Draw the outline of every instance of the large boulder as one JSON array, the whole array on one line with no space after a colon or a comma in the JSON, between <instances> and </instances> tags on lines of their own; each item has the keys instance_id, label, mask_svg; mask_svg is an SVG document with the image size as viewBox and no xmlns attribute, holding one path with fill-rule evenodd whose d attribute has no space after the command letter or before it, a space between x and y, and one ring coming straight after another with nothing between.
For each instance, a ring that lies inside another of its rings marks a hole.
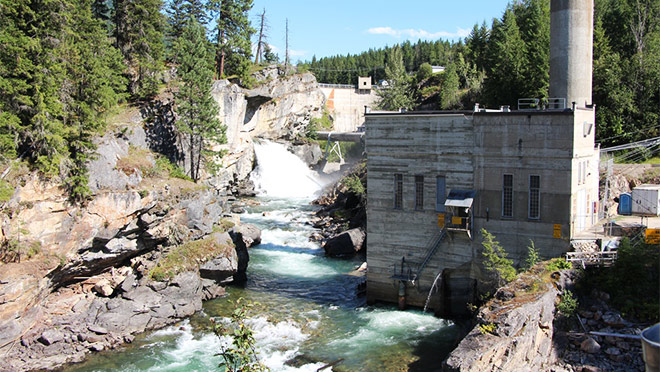
<instances>
[{"instance_id":1,"label":"large boulder","mask_svg":"<svg viewBox=\"0 0 660 372\"><path fill-rule=\"evenodd\" d=\"M324 246L325 253L329 256L336 257L348 256L353 255L362 249L366 238L366 232L361 228L355 228L341 233L327 240Z\"/></svg>"},{"instance_id":2,"label":"large boulder","mask_svg":"<svg viewBox=\"0 0 660 372\"><path fill-rule=\"evenodd\" d=\"M317 165L322 159L324 154L323 154L318 143L304 143L300 144L293 144L288 147L289 150L296 155L302 160L310 167Z\"/></svg>"},{"instance_id":3,"label":"large boulder","mask_svg":"<svg viewBox=\"0 0 660 372\"><path fill-rule=\"evenodd\" d=\"M236 250L228 249L225 254L217 256L201 265L199 269L200 271L200 276L204 279L208 279L213 280L218 283L221 283L232 277L238 270L239 264L239 256ZM215 233L210 236L218 245L226 245L231 243L232 239L229 234L230 233L224 233Z\"/></svg>"},{"instance_id":4,"label":"large boulder","mask_svg":"<svg viewBox=\"0 0 660 372\"><path fill-rule=\"evenodd\" d=\"M241 224L233 227L229 232L236 245L236 240L241 239L244 245L248 248L250 248L261 243L261 231L256 225L250 224Z\"/></svg>"},{"instance_id":5,"label":"large boulder","mask_svg":"<svg viewBox=\"0 0 660 372\"><path fill-rule=\"evenodd\" d=\"M248 247L257 244L261 242L260 234L260 230L253 225L246 224L234 227L230 232L230 234L235 245L235 250L238 257L238 269L233 278L234 282L239 283L247 281L247 277L246 273L249 261ZM244 237L244 231L246 235Z\"/></svg>"}]
</instances>

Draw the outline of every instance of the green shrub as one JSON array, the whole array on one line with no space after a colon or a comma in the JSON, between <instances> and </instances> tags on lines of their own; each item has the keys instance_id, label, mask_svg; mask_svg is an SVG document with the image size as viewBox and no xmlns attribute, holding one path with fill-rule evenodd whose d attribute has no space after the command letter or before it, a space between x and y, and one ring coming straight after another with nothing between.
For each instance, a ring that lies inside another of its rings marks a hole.
<instances>
[{"instance_id":1,"label":"green shrub","mask_svg":"<svg viewBox=\"0 0 660 372\"><path fill-rule=\"evenodd\" d=\"M158 156L155 161L155 165L153 168L153 172L149 173L154 176L165 177L177 178L189 181L193 181L185 172L182 168L177 165L172 163L167 157L163 156Z\"/></svg>"},{"instance_id":2,"label":"green shrub","mask_svg":"<svg viewBox=\"0 0 660 372\"><path fill-rule=\"evenodd\" d=\"M179 273L197 268L201 264L219 255L229 249L233 249L233 246L217 243L211 238L207 238L185 243L174 248L167 253L165 257L160 260L155 267L150 270L149 276L156 281L161 281L165 279L170 279Z\"/></svg>"},{"instance_id":3,"label":"green shrub","mask_svg":"<svg viewBox=\"0 0 660 372\"><path fill-rule=\"evenodd\" d=\"M0 180L0 203L3 203L8 201L13 195L15 190L14 189L9 182L8 182L4 180Z\"/></svg>"},{"instance_id":4,"label":"green shrub","mask_svg":"<svg viewBox=\"0 0 660 372\"><path fill-rule=\"evenodd\" d=\"M610 305L618 309L625 316L632 316L644 322L655 323L660 321L660 249L657 245L641 243L633 246L628 239L624 238L619 245L617 262L610 268L587 268L582 280L578 284L578 288L582 293L589 294L594 288L610 294Z\"/></svg>"},{"instance_id":5,"label":"green shrub","mask_svg":"<svg viewBox=\"0 0 660 372\"><path fill-rule=\"evenodd\" d=\"M563 258L554 258L549 261L546 265L546 270L552 272L570 269L572 268L572 265L569 263Z\"/></svg>"},{"instance_id":6,"label":"green shrub","mask_svg":"<svg viewBox=\"0 0 660 372\"><path fill-rule=\"evenodd\" d=\"M332 131L333 127L333 122L327 110L324 110L323 115L319 118L312 118L306 129L306 138L314 140L318 139L317 131Z\"/></svg>"},{"instance_id":7,"label":"green shrub","mask_svg":"<svg viewBox=\"0 0 660 372\"><path fill-rule=\"evenodd\" d=\"M571 291L564 290L562 295L560 301L556 307L560 314L567 317L574 315L578 307L578 300L573 295Z\"/></svg>"},{"instance_id":8,"label":"green shrub","mask_svg":"<svg viewBox=\"0 0 660 372\"><path fill-rule=\"evenodd\" d=\"M483 246L482 254L484 258L484 265L487 271L491 273L494 276L498 287L516 278L516 270L513 266L513 261L506 258L507 254L498 241L496 241L494 236L482 228L481 231L483 238L482 246Z\"/></svg>"},{"instance_id":9,"label":"green shrub","mask_svg":"<svg viewBox=\"0 0 660 372\"><path fill-rule=\"evenodd\" d=\"M530 246L528 246L528 254L525 262L525 266L528 271L531 268L539 262L540 262L540 257L538 249L535 246L534 242L530 239Z\"/></svg>"},{"instance_id":10,"label":"green shrub","mask_svg":"<svg viewBox=\"0 0 660 372\"><path fill-rule=\"evenodd\" d=\"M420 65L418 70L416 74L416 81L419 83L427 79L432 76L433 72L432 70L432 66L428 63L425 62Z\"/></svg>"},{"instance_id":11,"label":"green shrub","mask_svg":"<svg viewBox=\"0 0 660 372\"><path fill-rule=\"evenodd\" d=\"M364 195L365 193L365 188L359 176L352 174L343 179L343 183L347 188L350 191L358 195Z\"/></svg>"},{"instance_id":12,"label":"green shrub","mask_svg":"<svg viewBox=\"0 0 660 372\"><path fill-rule=\"evenodd\" d=\"M222 360L219 366L224 368L225 372L265 372L270 371L264 364L260 362L255 347L256 341L254 337L253 332L245 323L250 309L255 305L251 303L242 303L242 298L239 298L236 302L234 310L231 315L231 321L224 323L214 323L213 330L217 337L221 339L226 336L230 337L232 341L231 345L226 345L225 342L221 342L220 351L217 355L221 356Z\"/></svg>"},{"instance_id":13,"label":"green shrub","mask_svg":"<svg viewBox=\"0 0 660 372\"><path fill-rule=\"evenodd\" d=\"M484 324L480 324L479 326L479 330L482 335L491 334L495 334L497 327L494 323L490 322L491 323Z\"/></svg>"}]
</instances>

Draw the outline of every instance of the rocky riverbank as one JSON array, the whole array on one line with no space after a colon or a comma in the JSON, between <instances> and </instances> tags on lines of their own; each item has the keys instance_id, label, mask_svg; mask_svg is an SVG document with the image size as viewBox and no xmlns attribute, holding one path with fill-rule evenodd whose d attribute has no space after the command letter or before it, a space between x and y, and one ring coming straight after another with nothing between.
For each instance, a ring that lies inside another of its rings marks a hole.
<instances>
[{"instance_id":1,"label":"rocky riverbank","mask_svg":"<svg viewBox=\"0 0 660 372\"><path fill-rule=\"evenodd\" d=\"M309 238L315 241L320 241L327 255L335 257L351 256L366 251L366 169L363 163L359 163L334 184L320 197L312 203L322 206L317 212L315 217L311 222L314 227L321 230Z\"/></svg>"},{"instance_id":2,"label":"rocky riverbank","mask_svg":"<svg viewBox=\"0 0 660 372\"><path fill-rule=\"evenodd\" d=\"M104 135L95 139L96 155L88 164L90 199L83 205L70 205L60 179L41 179L19 162L9 170L7 179L15 190L0 215L0 238L3 262L0 270L0 370L17 371L55 368L63 364L82 360L88 352L108 349L132 340L135 334L176 322L201 309L202 301L223 295L225 284L244 280L249 258L247 248L260 242L260 231L253 226L243 225L233 215L234 195L251 195L254 191L248 176L255 166L253 138L293 141L292 149L312 165L320 160L320 148L300 141L311 118L321 116L325 98L312 74L283 75L275 68L266 68L258 73L259 85L253 89L246 89L226 80L214 83L212 94L220 107L218 115L227 129L227 143L213 147L224 154L221 171L213 175L203 171L203 182L194 183L186 179L185 137L177 133L174 92L168 89L140 107L129 107L108 120L108 129Z\"/></svg>"},{"instance_id":3,"label":"rocky riverbank","mask_svg":"<svg viewBox=\"0 0 660 372\"><path fill-rule=\"evenodd\" d=\"M0 347L4 356L0 362L0 370L17 371L55 368L63 364L82 360L88 352L112 348L132 340L135 334L167 325L182 319L201 309L202 301L224 295L224 284L245 279L248 257L247 247L260 242L259 229L244 225L224 212L230 207L229 199L190 183L169 180L169 187L147 192L102 190L83 208L67 206L61 190L34 179L17 191L9 206L15 208L11 219L5 220L5 228L20 221L24 236L21 245L39 245L40 251L28 259L0 265ZM8 227L4 233L13 234ZM183 187L193 187L184 192Z\"/></svg>"},{"instance_id":4,"label":"rocky riverbank","mask_svg":"<svg viewBox=\"0 0 660 372\"><path fill-rule=\"evenodd\" d=\"M518 279L497 291L493 299L480 308L474 320L476 324L444 362L442 371L453 372L510 371L586 372L625 371L644 371L640 340L629 337L640 334L645 325L625 321L620 313L608 305L609 296L605 293L595 290L587 298L581 298L582 304L576 315L567 316L559 311L564 291L573 289L578 276L572 269L551 273L548 281L544 280L543 269L537 265L530 273L522 274ZM601 332L596 336L592 331Z\"/></svg>"}]
</instances>

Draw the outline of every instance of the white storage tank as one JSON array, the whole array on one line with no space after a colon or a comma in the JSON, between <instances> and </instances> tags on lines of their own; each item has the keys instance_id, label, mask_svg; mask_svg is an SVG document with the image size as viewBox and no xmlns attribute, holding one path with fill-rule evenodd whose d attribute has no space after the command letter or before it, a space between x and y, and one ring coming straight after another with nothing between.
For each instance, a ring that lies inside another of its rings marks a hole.
<instances>
[{"instance_id":1,"label":"white storage tank","mask_svg":"<svg viewBox=\"0 0 660 372\"><path fill-rule=\"evenodd\" d=\"M632 214L635 215L656 216L660 216L660 185L652 184L644 184L634 188L632 191Z\"/></svg>"}]
</instances>

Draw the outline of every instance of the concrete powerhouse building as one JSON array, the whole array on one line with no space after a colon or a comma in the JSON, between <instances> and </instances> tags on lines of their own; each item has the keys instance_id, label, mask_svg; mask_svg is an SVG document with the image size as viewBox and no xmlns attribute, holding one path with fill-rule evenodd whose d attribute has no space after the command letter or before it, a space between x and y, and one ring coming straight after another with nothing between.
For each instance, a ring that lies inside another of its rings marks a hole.
<instances>
[{"instance_id":1,"label":"concrete powerhouse building","mask_svg":"<svg viewBox=\"0 0 660 372\"><path fill-rule=\"evenodd\" d=\"M531 239L543 257L556 257L567 251L574 235L596 223L598 206L598 174L599 152L595 145L595 108L591 103L591 67L593 0L551 0L551 62L550 93L552 98L546 108L511 111L507 108L458 112L374 112L366 114L367 173L368 201L367 214L368 240L367 259L368 263L367 288L368 301L404 302L414 306L423 306L435 280L439 290L431 298L430 306L437 312L447 314L465 313L467 303L476 301L476 288L483 275L481 252L481 228L493 234L515 261L524 259Z\"/></svg>"}]
</instances>

